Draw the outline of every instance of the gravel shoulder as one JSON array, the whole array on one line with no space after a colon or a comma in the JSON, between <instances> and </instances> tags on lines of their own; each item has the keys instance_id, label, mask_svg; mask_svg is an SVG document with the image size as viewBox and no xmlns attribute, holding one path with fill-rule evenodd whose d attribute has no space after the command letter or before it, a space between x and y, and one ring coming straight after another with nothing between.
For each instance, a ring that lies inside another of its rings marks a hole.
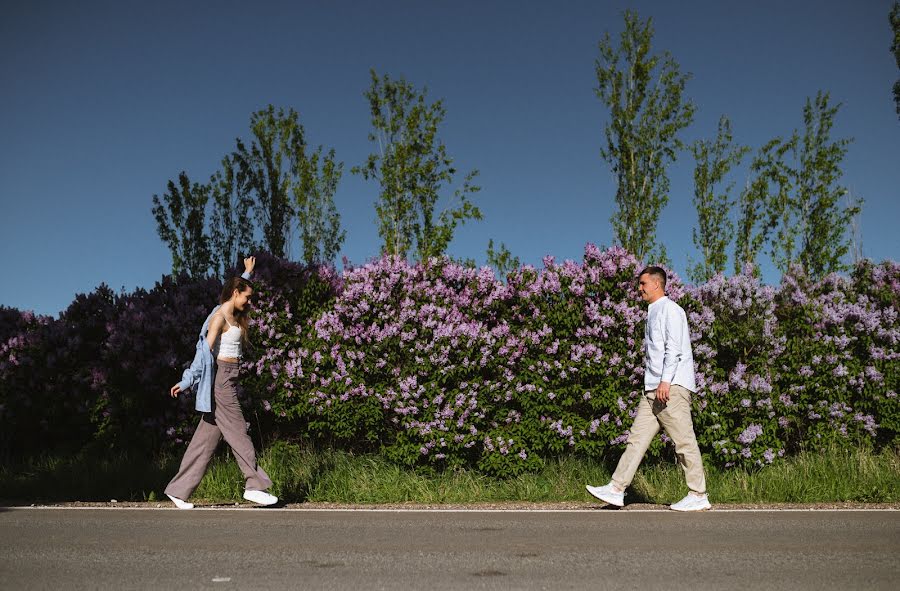
<instances>
[{"instance_id":1,"label":"gravel shoulder","mask_svg":"<svg viewBox=\"0 0 900 591\"><path fill-rule=\"evenodd\" d=\"M381 504L347 504L315 502L278 504L275 508L297 510L402 510L419 511L423 510L524 511L646 511L651 510L668 511L668 505L636 503L627 505L620 509L589 501L582 501L537 503L527 502L509 502L450 504L397 503ZM763 510L767 511L790 510L830 510L876 510L895 511L900 510L900 503L868 503L846 502L820 503L718 504L714 502L712 510ZM96 502L69 502L45 503L22 501L8 501L0 499L0 507L71 508L174 508L171 503L158 501L148 502L120 501ZM194 507L200 509L229 509L266 510L251 503L218 503L198 501Z\"/></svg>"}]
</instances>

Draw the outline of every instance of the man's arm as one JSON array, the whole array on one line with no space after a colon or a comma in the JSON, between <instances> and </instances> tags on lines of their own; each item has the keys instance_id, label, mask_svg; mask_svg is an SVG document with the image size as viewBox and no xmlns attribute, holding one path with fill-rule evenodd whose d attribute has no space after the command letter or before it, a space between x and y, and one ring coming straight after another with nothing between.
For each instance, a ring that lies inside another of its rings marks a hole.
<instances>
[{"instance_id":1,"label":"man's arm","mask_svg":"<svg viewBox=\"0 0 900 591\"><path fill-rule=\"evenodd\" d=\"M669 389L676 372L677 368L683 357L682 344L685 322L678 310L670 308L665 311L664 322L664 359L660 385L657 390L657 399L664 403L669 400Z\"/></svg>"}]
</instances>

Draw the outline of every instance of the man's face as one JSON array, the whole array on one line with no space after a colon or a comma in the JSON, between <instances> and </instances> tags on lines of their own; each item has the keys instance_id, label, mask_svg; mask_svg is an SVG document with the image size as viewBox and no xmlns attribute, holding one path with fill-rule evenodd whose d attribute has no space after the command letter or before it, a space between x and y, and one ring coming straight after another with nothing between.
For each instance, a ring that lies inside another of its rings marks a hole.
<instances>
[{"instance_id":1,"label":"man's face","mask_svg":"<svg viewBox=\"0 0 900 591\"><path fill-rule=\"evenodd\" d=\"M248 287L244 292L240 292L235 289L234 304L235 309L242 311L248 306L248 303L253 293L253 289Z\"/></svg>"},{"instance_id":2,"label":"man's face","mask_svg":"<svg viewBox=\"0 0 900 591\"><path fill-rule=\"evenodd\" d=\"M640 275L639 280L638 289L641 297L645 302L649 302L655 299L661 289L659 279L648 273Z\"/></svg>"}]
</instances>

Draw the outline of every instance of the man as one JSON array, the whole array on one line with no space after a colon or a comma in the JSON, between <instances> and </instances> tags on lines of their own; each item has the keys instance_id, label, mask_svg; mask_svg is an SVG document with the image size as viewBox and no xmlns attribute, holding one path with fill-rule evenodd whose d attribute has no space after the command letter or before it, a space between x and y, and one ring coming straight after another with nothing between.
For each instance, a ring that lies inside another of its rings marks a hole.
<instances>
[{"instance_id":1,"label":"man","mask_svg":"<svg viewBox=\"0 0 900 591\"><path fill-rule=\"evenodd\" d=\"M587 486L588 493L610 505L623 506L625 490L631 483L644 454L661 427L674 442L679 463L684 470L690 491L685 498L670 507L677 511L697 511L710 509L701 455L693 429L691 417L691 395L696 389L690 335L684 310L665 295L666 275L662 268L651 266L641 271L638 278L640 295L649 305L644 341L644 394L640 399L637 413L630 431L625 450L609 483L602 486Z\"/></svg>"}]
</instances>

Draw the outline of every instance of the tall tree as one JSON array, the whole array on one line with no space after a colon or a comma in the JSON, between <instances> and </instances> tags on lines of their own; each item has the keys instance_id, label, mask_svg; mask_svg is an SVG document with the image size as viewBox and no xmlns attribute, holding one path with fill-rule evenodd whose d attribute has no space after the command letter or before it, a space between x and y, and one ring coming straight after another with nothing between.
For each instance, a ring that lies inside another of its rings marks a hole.
<instances>
[{"instance_id":1,"label":"tall tree","mask_svg":"<svg viewBox=\"0 0 900 591\"><path fill-rule=\"evenodd\" d=\"M281 107L277 110L269 104L266 109L253 113L251 117L252 139L248 147L239 137L233 157L255 198L254 211L263 236L264 245L271 254L280 257L289 257L288 242L294 214L290 197L292 175L296 175L300 169L306 144L303 128L300 124L297 112L290 108L286 113Z\"/></svg>"},{"instance_id":2,"label":"tall tree","mask_svg":"<svg viewBox=\"0 0 900 591\"><path fill-rule=\"evenodd\" d=\"M738 225L738 245L735 264L737 270L746 262L753 262L761 244L770 239L770 257L781 273L796 264L811 275L820 276L848 268L844 259L851 248L848 232L863 202L857 198L841 207L847 190L839 184L842 174L841 165L851 139L831 139L834 120L840 105L830 105L829 95L820 91L814 101L807 98L803 111L804 127L802 135L795 130L787 141L777 138L766 144L755 159L752 168L755 177L742 197L742 218Z\"/></svg>"},{"instance_id":3,"label":"tall tree","mask_svg":"<svg viewBox=\"0 0 900 591\"><path fill-rule=\"evenodd\" d=\"M841 165L851 139L830 139L835 116L841 104L829 105L829 94L819 91L814 102L807 99L804 109L804 131L800 139L796 185L797 208L795 229L799 237L798 263L811 275L818 276L847 269L845 258L849 251L850 243L848 232L854 216L861 210L858 204L842 207L842 201L847 191L839 182L842 175Z\"/></svg>"},{"instance_id":4,"label":"tall tree","mask_svg":"<svg viewBox=\"0 0 900 591\"><path fill-rule=\"evenodd\" d=\"M210 180L211 191L214 205L210 227L213 266L216 274L223 279L230 269L238 265L241 258L256 248L253 240L255 227L249 218L254 204L245 178L230 156L225 156L222 161L222 169L214 174Z\"/></svg>"},{"instance_id":5,"label":"tall tree","mask_svg":"<svg viewBox=\"0 0 900 591\"><path fill-rule=\"evenodd\" d=\"M427 89L419 91L404 79L393 80L387 74L380 78L372 69L370 88L364 93L369 103L373 130L367 138L377 145L378 151L369 155L365 163L352 169L353 173L378 181L381 189L376 206L383 253L405 256L413 249L420 260L445 253L456 227L470 219L482 220L482 213L469 197L481 189L472 183L478 171L466 173L461 187L455 190L447 206L435 217L435 211L442 187L452 184L456 171L443 143L438 136L438 129L446 114L442 99L430 104L426 99Z\"/></svg>"},{"instance_id":6,"label":"tall tree","mask_svg":"<svg viewBox=\"0 0 900 591\"><path fill-rule=\"evenodd\" d=\"M893 36L893 42L891 46L891 51L893 52L898 68L900 68L900 2L895 2L889 15L889 20L892 28ZM893 94L896 107L896 112L900 118L900 78L894 83L893 90Z\"/></svg>"},{"instance_id":7,"label":"tall tree","mask_svg":"<svg viewBox=\"0 0 900 591\"><path fill-rule=\"evenodd\" d=\"M614 47L608 32L599 44L600 56L594 64L598 83L596 94L610 110L610 119L605 128L606 147L601 150L602 156L611 166L617 182L616 200L617 210L611 218L617 242L641 259L656 259L664 262L665 252L654 236L660 213L668 201L669 181L666 168L684 146L677 134L693 121L694 105L684 97L684 88L689 75L681 73L678 65L667 51L659 55L650 55L653 32L652 19L642 22L636 13L629 10L624 13L624 26L618 47Z\"/></svg>"},{"instance_id":8,"label":"tall tree","mask_svg":"<svg viewBox=\"0 0 900 591\"><path fill-rule=\"evenodd\" d=\"M320 145L316 151L301 161L298 182L294 183L292 188L301 236L304 261L308 264L319 264L333 262L347 234L340 229L340 219L333 198L343 171L343 163L335 161L335 152L333 148L323 155L323 149Z\"/></svg>"},{"instance_id":9,"label":"tall tree","mask_svg":"<svg viewBox=\"0 0 900 591\"><path fill-rule=\"evenodd\" d=\"M752 265L758 274L758 256L765 245L773 229L779 224L779 211L785 209L778 204L785 204L790 190L790 178L785 172L785 155L792 147L794 142L793 138L786 142L780 138L775 138L762 146L752 160L751 169L751 177L739 198L739 207L735 241L734 266L735 273L740 273L747 264ZM789 244L788 249L793 250Z\"/></svg>"},{"instance_id":10,"label":"tall tree","mask_svg":"<svg viewBox=\"0 0 900 591\"><path fill-rule=\"evenodd\" d=\"M704 139L696 142L690 147L695 159L694 179L695 183L694 205L698 215L698 227L693 230L693 240L702 257L688 272L695 283L705 282L717 272L724 272L728 256L726 251L734 232L730 213L735 202L729 197L734 183L727 185L722 192L717 192L732 168L738 165L749 150L746 146L735 145L729 119L723 115L719 121L716 139L712 142Z\"/></svg>"},{"instance_id":11,"label":"tall tree","mask_svg":"<svg viewBox=\"0 0 900 591\"><path fill-rule=\"evenodd\" d=\"M167 244L172 256L172 273L176 275L185 273L194 278L206 277L212 264L209 236L205 233L206 209L210 191L210 186L191 182L185 171L179 174L177 186L171 179L168 183L167 191L163 196L153 195L153 204L152 212L157 223L157 231L161 239Z\"/></svg>"}]
</instances>

